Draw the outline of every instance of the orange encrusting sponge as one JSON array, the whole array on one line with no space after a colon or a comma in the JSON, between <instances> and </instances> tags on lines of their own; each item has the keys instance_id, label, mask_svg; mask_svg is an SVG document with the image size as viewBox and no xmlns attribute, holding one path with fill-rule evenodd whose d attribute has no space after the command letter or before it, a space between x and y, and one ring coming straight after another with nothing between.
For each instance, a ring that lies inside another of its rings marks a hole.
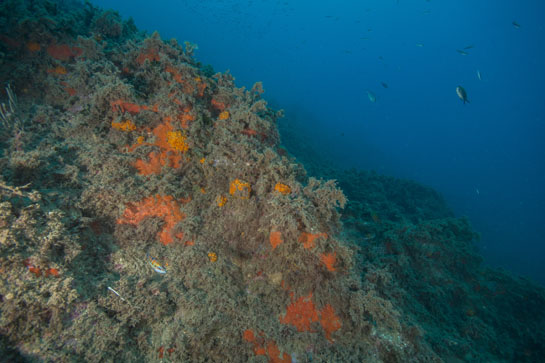
<instances>
[{"instance_id":1,"label":"orange encrusting sponge","mask_svg":"<svg viewBox=\"0 0 545 363\"><path fill-rule=\"evenodd\" d=\"M299 332L307 331L311 331L311 323L318 321L318 314L315 306L312 300L312 292L307 296L303 296L293 302L293 293L291 293L292 303L287 306L285 316L280 318L280 322L283 324L290 324L296 327Z\"/></svg>"},{"instance_id":2,"label":"orange encrusting sponge","mask_svg":"<svg viewBox=\"0 0 545 363\"><path fill-rule=\"evenodd\" d=\"M162 218L165 223L162 229L157 236L160 242L164 245L168 245L174 241L174 229L177 223L183 220L185 216L180 210L178 202L171 196L165 196L157 195L144 198L142 201L128 205L123 214L117 221L118 224L131 224L136 226L145 219L151 217L157 217ZM181 236L178 232L177 236Z\"/></svg>"},{"instance_id":3,"label":"orange encrusting sponge","mask_svg":"<svg viewBox=\"0 0 545 363\"><path fill-rule=\"evenodd\" d=\"M180 168L182 160L182 154L186 152L189 148L187 141L187 137L180 131L175 131L171 123L167 120L155 127L152 132L156 137L154 144L146 144L156 146L162 149L158 152L150 152L148 155L148 160L138 159L134 164L140 175L160 174L162 167L166 165L173 168ZM146 143L140 143L130 148L132 149Z\"/></svg>"},{"instance_id":4,"label":"orange encrusting sponge","mask_svg":"<svg viewBox=\"0 0 545 363\"><path fill-rule=\"evenodd\" d=\"M315 245L314 240L320 237L328 238L327 237L327 233L319 233L313 234L306 232L302 232L298 239L298 242L302 243L304 248L307 249L313 248Z\"/></svg>"},{"instance_id":5,"label":"orange encrusting sponge","mask_svg":"<svg viewBox=\"0 0 545 363\"><path fill-rule=\"evenodd\" d=\"M271 231L270 233L269 240L272 247L274 249L278 246L283 243L282 233L279 231Z\"/></svg>"},{"instance_id":6,"label":"orange encrusting sponge","mask_svg":"<svg viewBox=\"0 0 545 363\"><path fill-rule=\"evenodd\" d=\"M320 257L321 262L326 266L327 270L332 272L336 270L334 266L335 266L336 260L336 253L330 253L326 254L321 254Z\"/></svg>"},{"instance_id":7,"label":"orange encrusting sponge","mask_svg":"<svg viewBox=\"0 0 545 363\"><path fill-rule=\"evenodd\" d=\"M340 329L342 325L340 318L335 313L333 307L329 304L325 305L321 310L317 310L312 298L312 292L307 296L303 296L294 301L293 292L290 292L292 303L287 306L285 316L280 318L280 322L283 324L288 324L292 325L300 332L308 331L312 333L311 324L318 321L325 333L326 338L330 341L334 341L331 338L331 333Z\"/></svg>"},{"instance_id":8,"label":"orange encrusting sponge","mask_svg":"<svg viewBox=\"0 0 545 363\"><path fill-rule=\"evenodd\" d=\"M340 329L342 325L340 318L335 314L333 307L328 303L324 308L321 309L320 314L320 323L325 333L326 338L330 341L333 341L331 337L331 333Z\"/></svg>"},{"instance_id":9,"label":"orange encrusting sponge","mask_svg":"<svg viewBox=\"0 0 545 363\"><path fill-rule=\"evenodd\" d=\"M256 338L252 330L247 329L243 333L243 339L248 342L253 343L254 347L254 355L267 355L270 363L291 363L292 361L291 356L286 353L281 354L279 349L273 339L266 342L262 336ZM263 336L263 333L259 334Z\"/></svg>"},{"instance_id":10,"label":"orange encrusting sponge","mask_svg":"<svg viewBox=\"0 0 545 363\"><path fill-rule=\"evenodd\" d=\"M156 61L160 61L160 56L157 49L149 48L151 49L147 49L141 53L137 56L136 61L139 65L143 65L145 62L147 60L151 62Z\"/></svg>"}]
</instances>

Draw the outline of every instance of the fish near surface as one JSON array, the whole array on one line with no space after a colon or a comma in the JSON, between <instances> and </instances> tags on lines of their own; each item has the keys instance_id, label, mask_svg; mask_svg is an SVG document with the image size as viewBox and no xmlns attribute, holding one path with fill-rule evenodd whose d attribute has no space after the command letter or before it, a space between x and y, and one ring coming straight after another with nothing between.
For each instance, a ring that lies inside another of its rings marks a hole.
<instances>
[{"instance_id":1,"label":"fish near surface","mask_svg":"<svg viewBox=\"0 0 545 363\"><path fill-rule=\"evenodd\" d=\"M456 92L458 96L463 102L465 105L466 101L468 103L470 103L467 97L467 93L465 89L461 86L457 86L456 88Z\"/></svg>"}]
</instances>

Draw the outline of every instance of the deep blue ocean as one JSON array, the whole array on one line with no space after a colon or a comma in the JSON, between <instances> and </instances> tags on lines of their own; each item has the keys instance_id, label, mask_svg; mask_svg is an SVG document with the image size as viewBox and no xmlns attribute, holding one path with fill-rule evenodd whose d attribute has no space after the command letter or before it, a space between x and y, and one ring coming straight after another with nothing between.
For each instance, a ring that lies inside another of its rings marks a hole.
<instances>
[{"instance_id":1,"label":"deep blue ocean","mask_svg":"<svg viewBox=\"0 0 545 363\"><path fill-rule=\"evenodd\" d=\"M301 130L301 138L308 141L341 167L373 170L386 175L410 179L432 187L441 193L457 216L467 215L482 239L478 244L487 264L529 277L545 285L545 33L544 25L545 2L536 0L518 1L466 0L284 1L262 0L247 1L211 0L116 1L94 0L95 5L116 10L125 18L132 17L138 27L149 32L158 31L163 39L176 38L180 44L186 40L197 44L196 59L220 72L230 70L239 86L251 87L254 82L262 81L266 92L264 96L273 107L286 109L286 120ZM464 104L455 91L457 86L465 88L469 102Z\"/></svg>"}]
</instances>

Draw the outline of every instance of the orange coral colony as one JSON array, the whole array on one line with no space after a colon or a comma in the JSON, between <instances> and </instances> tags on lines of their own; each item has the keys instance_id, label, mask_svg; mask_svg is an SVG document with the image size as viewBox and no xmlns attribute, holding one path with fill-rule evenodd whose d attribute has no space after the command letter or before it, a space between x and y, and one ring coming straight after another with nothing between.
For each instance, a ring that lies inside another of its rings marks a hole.
<instances>
[{"instance_id":1,"label":"orange coral colony","mask_svg":"<svg viewBox=\"0 0 545 363\"><path fill-rule=\"evenodd\" d=\"M174 241L174 231L176 224L184 219L185 215L180 211L179 204L172 196L164 196L158 195L148 197L139 202L133 204L129 203L126 208L122 217L117 220L117 224L131 224L136 226L145 219L151 217L157 217L162 218L165 223L162 229L156 236L163 245L168 245Z\"/></svg>"}]
</instances>

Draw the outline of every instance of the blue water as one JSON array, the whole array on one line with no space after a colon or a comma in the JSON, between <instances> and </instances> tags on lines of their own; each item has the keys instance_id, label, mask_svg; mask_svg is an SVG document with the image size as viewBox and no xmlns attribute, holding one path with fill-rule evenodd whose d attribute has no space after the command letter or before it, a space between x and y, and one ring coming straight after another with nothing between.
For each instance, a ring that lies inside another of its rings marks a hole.
<instances>
[{"instance_id":1,"label":"blue water","mask_svg":"<svg viewBox=\"0 0 545 363\"><path fill-rule=\"evenodd\" d=\"M374 169L384 174L411 179L433 187L442 193L457 215L467 215L482 238L479 246L488 264L502 267L545 284L545 66L545 32L543 27L544 1L537 1L402 0L350 1L202 1L198 0L128 1L94 0L95 5L118 10L124 18L133 17L137 26L150 32L156 30L166 39L173 38L198 44L197 59L219 71L231 70L239 86L250 86L257 81L263 81L266 97L274 106L286 109L286 118L302 127L303 135L341 166ZM466 88L470 103L464 105L454 92L458 84ZM375 104L369 101L367 90L377 95ZM455 50L474 45L463 56Z\"/></svg>"}]
</instances>

